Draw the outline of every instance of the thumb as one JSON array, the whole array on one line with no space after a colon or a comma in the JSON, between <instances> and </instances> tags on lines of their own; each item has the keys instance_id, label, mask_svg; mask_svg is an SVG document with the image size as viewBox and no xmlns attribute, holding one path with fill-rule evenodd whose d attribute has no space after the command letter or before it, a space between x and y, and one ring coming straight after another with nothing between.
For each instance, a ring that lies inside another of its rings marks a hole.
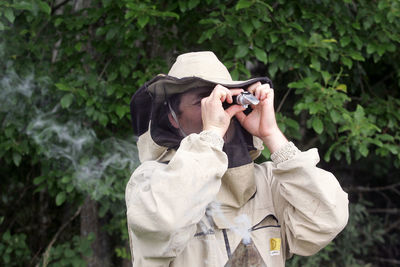
<instances>
[{"instance_id":1,"label":"thumb","mask_svg":"<svg viewBox=\"0 0 400 267\"><path fill-rule=\"evenodd\" d=\"M225 110L226 114L227 112L229 116L231 119L232 117L240 112L243 113L243 111L246 109L240 105L233 105L231 106Z\"/></svg>"}]
</instances>

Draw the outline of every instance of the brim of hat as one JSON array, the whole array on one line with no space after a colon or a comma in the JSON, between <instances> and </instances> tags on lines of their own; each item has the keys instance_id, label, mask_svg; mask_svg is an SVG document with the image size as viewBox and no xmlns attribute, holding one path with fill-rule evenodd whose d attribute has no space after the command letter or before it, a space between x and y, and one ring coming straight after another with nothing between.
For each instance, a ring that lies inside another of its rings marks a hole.
<instances>
[{"instance_id":1,"label":"brim of hat","mask_svg":"<svg viewBox=\"0 0 400 267\"><path fill-rule=\"evenodd\" d=\"M190 89L198 87L221 85L231 89L236 88L241 88L245 89L252 84L257 82L266 83L270 84L271 88L273 87L271 80L267 77L262 77L254 78L244 81L236 81L217 79L206 79L199 77L191 77L177 78L172 76L164 75L158 75L152 80L148 83L147 87L147 91L155 97L155 100L164 99L170 95L182 93Z\"/></svg>"}]
</instances>

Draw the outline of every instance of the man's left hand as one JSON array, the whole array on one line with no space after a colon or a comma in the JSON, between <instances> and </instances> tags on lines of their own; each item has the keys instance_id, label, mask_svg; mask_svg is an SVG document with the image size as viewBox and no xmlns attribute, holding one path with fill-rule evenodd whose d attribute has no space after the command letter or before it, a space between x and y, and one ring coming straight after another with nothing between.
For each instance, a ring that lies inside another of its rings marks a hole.
<instances>
[{"instance_id":1,"label":"man's left hand","mask_svg":"<svg viewBox=\"0 0 400 267\"><path fill-rule=\"evenodd\" d=\"M269 149L271 153L273 153L288 142L283 134L278 127L275 116L274 103L274 90L267 84L262 84L258 82L251 85L247 90L259 99L260 103L256 105L252 105L252 112L246 116L243 112L239 112L235 115L243 127L251 134L260 138Z\"/></svg>"}]
</instances>

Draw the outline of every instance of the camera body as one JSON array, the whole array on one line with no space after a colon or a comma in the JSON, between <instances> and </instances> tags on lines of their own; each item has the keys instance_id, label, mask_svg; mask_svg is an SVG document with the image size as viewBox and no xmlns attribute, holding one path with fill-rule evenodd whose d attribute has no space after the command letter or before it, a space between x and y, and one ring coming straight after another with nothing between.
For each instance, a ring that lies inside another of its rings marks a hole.
<instances>
[{"instance_id":1,"label":"camera body","mask_svg":"<svg viewBox=\"0 0 400 267\"><path fill-rule=\"evenodd\" d=\"M249 105L257 105L259 102L259 100L252 94L249 92L245 91L240 94L236 96L233 96L233 104L236 104L241 105L245 108L248 108Z\"/></svg>"}]
</instances>

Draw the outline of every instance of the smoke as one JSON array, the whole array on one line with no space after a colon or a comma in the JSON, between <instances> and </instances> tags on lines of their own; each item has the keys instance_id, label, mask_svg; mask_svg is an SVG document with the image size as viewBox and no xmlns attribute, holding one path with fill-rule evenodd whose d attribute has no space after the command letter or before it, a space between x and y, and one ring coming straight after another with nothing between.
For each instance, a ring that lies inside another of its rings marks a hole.
<instances>
[{"instance_id":1,"label":"smoke","mask_svg":"<svg viewBox=\"0 0 400 267\"><path fill-rule=\"evenodd\" d=\"M12 68L12 64L7 62L7 72L0 76L0 116L3 129L11 125L17 129L21 134L25 134L37 147L38 152L49 162L53 168L60 169L74 176L73 183L76 188L90 193L94 199L98 199L105 195L118 177L128 177L139 163L135 141L132 135L123 139L115 137L109 137L101 140L97 136L93 128L85 121L84 112L80 111L63 110L59 105L60 97L46 89L50 80L45 78L37 79L32 73L21 78Z\"/></svg>"},{"instance_id":2,"label":"smoke","mask_svg":"<svg viewBox=\"0 0 400 267\"><path fill-rule=\"evenodd\" d=\"M225 224L229 226L229 229L233 231L242 238L242 242L246 245L251 243L251 221L249 217L245 214L241 214L235 217L233 221L233 222L228 220L221 209L221 204L218 202L214 201L209 205L207 210L207 214L218 218L222 220Z\"/></svg>"}]
</instances>

